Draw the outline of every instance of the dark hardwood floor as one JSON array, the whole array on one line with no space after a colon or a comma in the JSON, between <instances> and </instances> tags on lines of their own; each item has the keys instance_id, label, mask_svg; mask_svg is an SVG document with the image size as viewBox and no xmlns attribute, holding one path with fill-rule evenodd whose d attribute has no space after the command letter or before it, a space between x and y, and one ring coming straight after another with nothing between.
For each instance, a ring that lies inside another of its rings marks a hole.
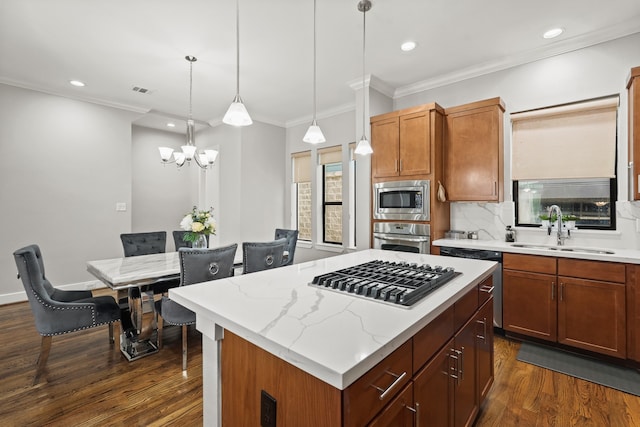
<instances>
[{"instance_id":1,"label":"dark hardwood floor","mask_svg":"<svg viewBox=\"0 0 640 427\"><path fill-rule=\"evenodd\" d=\"M40 342L27 302L0 306L0 426L159 426L197 426L202 424L202 371L201 335L191 326L189 332L189 359L187 376L182 376L180 330L176 327L165 328L165 345L159 353L129 363L115 347L109 346L107 326L54 338L47 368L39 385L31 386ZM475 426L610 426L615 427L640 426L640 398L520 362L515 359L520 343L496 336L495 382Z\"/></svg>"}]
</instances>

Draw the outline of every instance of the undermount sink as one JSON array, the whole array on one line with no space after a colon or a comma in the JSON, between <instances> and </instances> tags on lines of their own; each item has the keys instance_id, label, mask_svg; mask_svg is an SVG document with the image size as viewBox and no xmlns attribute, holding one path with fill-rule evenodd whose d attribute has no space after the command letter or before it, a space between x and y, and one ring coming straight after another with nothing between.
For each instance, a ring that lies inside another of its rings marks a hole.
<instances>
[{"instance_id":1,"label":"undermount sink","mask_svg":"<svg viewBox=\"0 0 640 427\"><path fill-rule=\"evenodd\" d=\"M615 254L615 252L609 250L599 249L585 248L573 247L553 246L530 244L518 243L514 243L510 245L513 247L546 250L565 252L585 253L594 254Z\"/></svg>"}]
</instances>

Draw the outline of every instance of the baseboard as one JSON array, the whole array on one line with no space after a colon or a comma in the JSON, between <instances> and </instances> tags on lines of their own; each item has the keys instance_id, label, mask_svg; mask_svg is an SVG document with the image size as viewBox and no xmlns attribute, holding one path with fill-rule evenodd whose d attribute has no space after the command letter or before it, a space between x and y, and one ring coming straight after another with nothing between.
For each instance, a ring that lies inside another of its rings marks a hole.
<instances>
[{"instance_id":1,"label":"baseboard","mask_svg":"<svg viewBox=\"0 0 640 427\"><path fill-rule=\"evenodd\" d=\"M59 289L66 290L92 290L106 287L101 281L97 280L90 280L92 281L80 282L65 285L57 286ZM3 305L10 304L27 301L27 296L25 291L18 292L5 294L0 294L0 306Z\"/></svg>"}]
</instances>

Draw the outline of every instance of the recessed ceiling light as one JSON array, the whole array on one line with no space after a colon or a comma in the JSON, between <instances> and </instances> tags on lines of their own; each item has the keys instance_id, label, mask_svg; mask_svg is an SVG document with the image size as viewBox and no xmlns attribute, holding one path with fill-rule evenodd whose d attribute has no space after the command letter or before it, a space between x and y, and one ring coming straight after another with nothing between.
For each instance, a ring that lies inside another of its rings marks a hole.
<instances>
[{"instance_id":1,"label":"recessed ceiling light","mask_svg":"<svg viewBox=\"0 0 640 427\"><path fill-rule=\"evenodd\" d=\"M173 128L176 126L175 123L169 122L165 125L168 127Z\"/></svg>"},{"instance_id":2,"label":"recessed ceiling light","mask_svg":"<svg viewBox=\"0 0 640 427\"><path fill-rule=\"evenodd\" d=\"M401 49L404 51L409 51L413 50L417 46L416 42L412 41L408 41L403 43L402 42Z\"/></svg>"},{"instance_id":3,"label":"recessed ceiling light","mask_svg":"<svg viewBox=\"0 0 640 427\"><path fill-rule=\"evenodd\" d=\"M77 80L70 80L69 83L74 86L79 87L84 87L85 85L85 83L81 81Z\"/></svg>"},{"instance_id":4,"label":"recessed ceiling light","mask_svg":"<svg viewBox=\"0 0 640 427\"><path fill-rule=\"evenodd\" d=\"M551 39L556 37L560 35L564 32L564 29L562 28L554 28L547 31L543 34L543 38L547 39Z\"/></svg>"}]
</instances>

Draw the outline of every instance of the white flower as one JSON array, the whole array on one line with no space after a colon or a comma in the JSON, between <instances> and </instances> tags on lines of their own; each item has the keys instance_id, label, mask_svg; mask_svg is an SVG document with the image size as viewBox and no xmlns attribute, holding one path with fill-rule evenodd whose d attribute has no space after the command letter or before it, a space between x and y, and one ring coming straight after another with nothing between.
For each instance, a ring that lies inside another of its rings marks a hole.
<instances>
[{"instance_id":1,"label":"white flower","mask_svg":"<svg viewBox=\"0 0 640 427\"><path fill-rule=\"evenodd\" d=\"M186 231L192 231L192 224L193 222L191 214L189 214L184 217L180 223L181 230L182 229Z\"/></svg>"}]
</instances>

